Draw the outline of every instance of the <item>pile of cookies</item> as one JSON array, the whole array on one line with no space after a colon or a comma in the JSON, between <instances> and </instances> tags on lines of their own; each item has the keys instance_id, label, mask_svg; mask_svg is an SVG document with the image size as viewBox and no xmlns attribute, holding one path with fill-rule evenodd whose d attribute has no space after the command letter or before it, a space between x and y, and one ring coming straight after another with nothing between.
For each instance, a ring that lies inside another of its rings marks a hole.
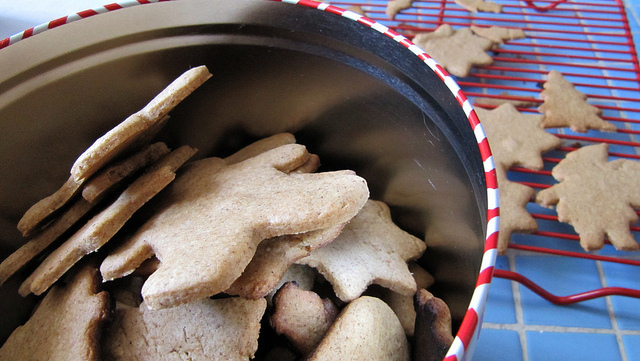
<instances>
[{"instance_id":1,"label":"pile of cookies","mask_svg":"<svg viewBox=\"0 0 640 361\"><path fill-rule=\"evenodd\" d=\"M42 295L41 301L29 320L13 332L0 350L0 360L18 359L149 360L179 359L200 360L245 360L256 357L273 360L299 359L320 360L349 359L380 360L441 359L452 341L451 318L447 305L426 290L435 280L415 262L426 250L425 242L397 227L386 204L369 198L367 182L350 170L319 172L320 156L311 153L289 133L276 134L249 144L228 157L195 157L197 150L185 144L174 149L154 139L173 108L212 76L203 65L186 71L145 106L93 143L72 165L70 178L59 190L30 207L17 226L29 241L0 264L0 284L37 261L38 265L19 287L20 295Z\"/></svg>"}]
</instances>

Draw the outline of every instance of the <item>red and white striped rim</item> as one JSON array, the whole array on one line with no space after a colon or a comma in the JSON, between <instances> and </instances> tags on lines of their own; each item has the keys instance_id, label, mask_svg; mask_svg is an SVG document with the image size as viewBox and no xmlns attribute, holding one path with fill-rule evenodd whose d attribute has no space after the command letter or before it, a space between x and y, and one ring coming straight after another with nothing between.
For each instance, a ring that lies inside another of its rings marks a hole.
<instances>
[{"instance_id":1,"label":"red and white striped rim","mask_svg":"<svg viewBox=\"0 0 640 361\"><path fill-rule=\"evenodd\" d=\"M329 4L308 0L272 0L309 7L335 14L357 22L375 30L391 38L403 46L420 59L433 71L437 74L454 96L464 111L475 136L483 162L487 191L488 206L487 213L487 227L484 252L482 258L480 271L472 297L460 327L450 348L444 360L448 361L461 360L471 360L471 355L479 335L489 289L497 256L497 243L499 224L499 200L495 168L491 151L483 128L471 104L455 81L448 72L424 51L404 36L379 23L353 11L345 10ZM0 49L42 32L59 26L95 15L133 6L172 0L130 0L110 4L62 17L26 30L0 41Z\"/></svg>"},{"instance_id":2,"label":"red and white striped rim","mask_svg":"<svg viewBox=\"0 0 640 361\"><path fill-rule=\"evenodd\" d=\"M483 161L487 190L488 207L487 212L487 229L484 252L480 271L472 298L456 336L446 356L444 361L465 360L470 360L479 335L489 287L492 279L497 255L497 241L499 225L499 200L495 168L491 151L483 128L471 104L453 78L432 58L407 38L383 25L355 12L339 8L326 3L321 3L309 0L274 0L283 2L307 6L339 15L365 25L391 38L417 56L432 70L438 75L455 97L467 116L470 125L474 132Z\"/></svg>"}]
</instances>

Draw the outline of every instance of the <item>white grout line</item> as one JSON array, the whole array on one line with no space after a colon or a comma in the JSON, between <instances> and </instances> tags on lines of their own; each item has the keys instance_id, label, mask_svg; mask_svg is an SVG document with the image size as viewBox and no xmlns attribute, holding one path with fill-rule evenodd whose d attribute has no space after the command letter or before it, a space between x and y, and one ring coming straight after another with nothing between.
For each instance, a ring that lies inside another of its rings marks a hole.
<instances>
[{"instance_id":1,"label":"white grout line","mask_svg":"<svg viewBox=\"0 0 640 361\"><path fill-rule=\"evenodd\" d=\"M607 334L625 336L640 336L640 330L615 330L608 328L592 328L588 327L566 326L544 325L532 325L510 324L486 322L483 322L483 328L498 330L508 330L520 333L521 331L530 332L530 331L537 332L569 333Z\"/></svg>"},{"instance_id":2,"label":"white grout line","mask_svg":"<svg viewBox=\"0 0 640 361\"><path fill-rule=\"evenodd\" d=\"M512 290L516 320L516 327L515 331L517 331L522 349L522 361L529 361L528 345L526 335L526 327L524 320L522 300L519 283L514 281L510 281ZM509 269L514 272L517 272L515 258L517 253L513 250L509 250L506 255L509 263Z\"/></svg>"},{"instance_id":3,"label":"white grout line","mask_svg":"<svg viewBox=\"0 0 640 361\"><path fill-rule=\"evenodd\" d=\"M605 299L607 309L611 323L612 330L613 330L615 335L621 357L621 361L628 361L628 357L627 357L623 342L623 336L618 326L617 318L613 306L611 298L607 296ZM601 287L607 287L608 284L601 261L595 261L596 265L600 279L601 283Z\"/></svg>"}]
</instances>

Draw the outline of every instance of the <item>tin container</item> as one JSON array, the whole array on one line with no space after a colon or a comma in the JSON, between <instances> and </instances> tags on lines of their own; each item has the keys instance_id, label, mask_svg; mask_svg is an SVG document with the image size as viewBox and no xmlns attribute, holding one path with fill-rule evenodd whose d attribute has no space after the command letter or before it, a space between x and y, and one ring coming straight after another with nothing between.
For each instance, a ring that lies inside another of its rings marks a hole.
<instances>
[{"instance_id":1,"label":"tin container","mask_svg":"<svg viewBox=\"0 0 640 361\"><path fill-rule=\"evenodd\" d=\"M456 338L447 357L470 359L480 325L494 264L498 213L496 184L490 149L473 110L453 79L438 64L406 38L354 12L311 1L219 0L182 0L127 7L97 15L65 18L66 24L25 39L19 34L0 53L0 217L0 258L4 258L24 242L14 226L25 210L39 199L54 192L66 179L73 160L103 133L140 108L175 77L190 67L205 64L215 76L174 110L164 135L170 146L186 144L199 148L199 156L223 156L251 140L285 131L294 133L300 143L322 157L322 170L353 169L368 181L372 198L389 203L396 224L427 242L428 248L420 262L437 280L431 291L451 307ZM26 273L14 277L0 289L2 313L9 316L0 327L2 343L14 327L24 322L36 299L18 297L16 289Z\"/></svg>"}]
</instances>

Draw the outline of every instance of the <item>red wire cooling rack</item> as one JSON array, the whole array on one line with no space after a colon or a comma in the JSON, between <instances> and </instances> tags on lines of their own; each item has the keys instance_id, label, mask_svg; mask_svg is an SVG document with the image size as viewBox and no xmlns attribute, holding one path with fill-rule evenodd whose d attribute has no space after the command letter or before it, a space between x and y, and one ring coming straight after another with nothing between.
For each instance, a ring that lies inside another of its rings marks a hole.
<instances>
[{"instance_id":1,"label":"red wire cooling rack","mask_svg":"<svg viewBox=\"0 0 640 361\"><path fill-rule=\"evenodd\" d=\"M452 1L443 0L417 1L390 20L386 12L387 0L365 0L361 1L331 1L333 5L345 8L360 6L366 16L410 38L418 32L432 31L445 22L453 27L494 25L525 30L526 39L507 41L492 52L493 65L473 69L468 77L457 79L458 83L478 107L492 108L491 99L528 102L527 106L517 107L522 112L536 113L540 102L539 93L549 71L558 70L588 97L588 102L602 109L602 118L615 124L618 129L614 132L590 131L586 133L575 133L567 129L548 130L563 140L563 147L544 155L545 168L539 172L514 166L509 172L509 178L538 190L546 188L555 183L550 170L570 152L581 146L604 142L609 144L610 157L640 160L640 69L628 21L622 0L547 0L530 1L510 0L493 0L504 6L501 13L472 13ZM538 232L511 241L510 252L516 252L582 258L640 267L640 256L636 253L615 252L607 241L604 249L596 253L586 253L577 248L567 250L566 242L577 244L579 239L570 226L561 223L553 210L543 209L531 202L526 207L539 224ZM496 268L494 276L517 281L554 304L569 304L605 296L616 295L640 298L640 290L620 287L605 287L565 296L555 296L520 273ZM630 227L636 239L640 241L640 223Z\"/></svg>"}]
</instances>

